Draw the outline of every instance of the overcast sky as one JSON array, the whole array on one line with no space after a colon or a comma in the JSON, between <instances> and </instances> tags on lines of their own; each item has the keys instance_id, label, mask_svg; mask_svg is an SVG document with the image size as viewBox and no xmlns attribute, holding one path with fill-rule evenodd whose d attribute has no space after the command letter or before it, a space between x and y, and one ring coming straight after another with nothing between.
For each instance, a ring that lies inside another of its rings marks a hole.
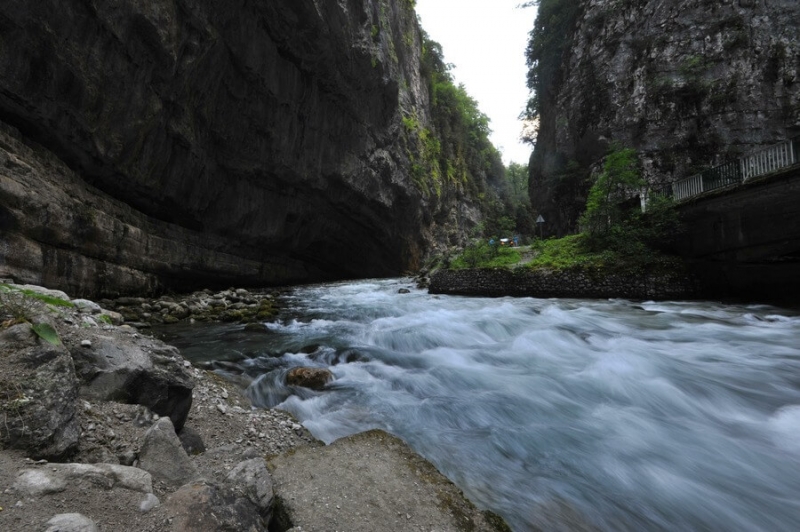
<instances>
[{"instance_id":1,"label":"overcast sky","mask_svg":"<svg viewBox=\"0 0 800 532\"><path fill-rule=\"evenodd\" d=\"M452 73L457 83L463 83L471 96L478 101L480 110L491 119L492 141L503 154L503 159L506 164L512 161L527 164L531 147L518 142L522 125L518 118L527 101L525 51L528 35L533 26L536 13L535 8L517 9L522 0L416 0L416 11L426 32L443 47L445 61L456 65Z\"/></svg>"}]
</instances>

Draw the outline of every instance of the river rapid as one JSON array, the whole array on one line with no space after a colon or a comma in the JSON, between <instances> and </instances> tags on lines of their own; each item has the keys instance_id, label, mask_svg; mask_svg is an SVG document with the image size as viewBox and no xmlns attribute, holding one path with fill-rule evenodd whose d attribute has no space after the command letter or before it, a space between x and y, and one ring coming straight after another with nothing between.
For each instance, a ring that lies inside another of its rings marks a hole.
<instances>
[{"instance_id":1,"label":"river rapid","mask_svg":"<svg viewBox=\"0 0 800 532\"><path fill-rule=\"evenodd\" d=\"M296 288L283 296L285 309L268 334L248 333L239 325L199 325L170 329L169 340L194 362L214 361L215 368L249 385L247 391L256 404L290 411L318 438L326 442L374 427L400 436L456 483L475 504L501 514L514 530L643 530L796 531L800 525L800 312L766 306L727 305L707 302L648 302L514 298L489 299L430 295L414 288L408 278L340 283ZM293 366L329 367L336 379L323 393L284 387L281 377Z\"/></svg>"}]
</instances>

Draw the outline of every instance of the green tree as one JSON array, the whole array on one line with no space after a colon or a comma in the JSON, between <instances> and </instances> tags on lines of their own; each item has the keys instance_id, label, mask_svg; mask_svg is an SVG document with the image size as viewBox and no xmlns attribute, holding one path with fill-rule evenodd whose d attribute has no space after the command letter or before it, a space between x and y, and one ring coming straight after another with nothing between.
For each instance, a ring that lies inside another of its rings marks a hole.
<instances>
[{"instance_id":1,"label":"green tree","mask_svg":"<svg viewBox=\"0 0 800 532\"><path fill-rule=\"evenodd\" d=\"M590 236L601 236L609 232L611 228L622 221L625 216L624 203L631 197L631 193L646 184L639 173L636 151L629 148L624 148L617 144L612 144L610 151L605 159L603 169L590 189L585 211L581 218L581 226L587 231Z\"/></svg>"}]
</instances>

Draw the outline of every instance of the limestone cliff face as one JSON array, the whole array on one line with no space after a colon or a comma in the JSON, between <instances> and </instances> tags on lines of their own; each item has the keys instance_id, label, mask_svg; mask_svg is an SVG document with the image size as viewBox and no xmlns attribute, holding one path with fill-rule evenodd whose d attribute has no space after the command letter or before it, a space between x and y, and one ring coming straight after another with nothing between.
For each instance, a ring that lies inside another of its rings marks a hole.
<instances>
[{"instance_id":1,"label":"limestone cliff face","mask_svg":"<svg viewBox=\"0 0 800 532\"><path fill-rule=\"evenodd\" d=\"M429 247L458 238L479 215L470 199L453 187L434 197L421 193L409 178L402 117L413 113L423 124L429 120L429 94L419 72L420 32L411 2L404 0L5 0L0 6L0 163L0 274L22 281L56 286L84 295L141 292L206 285L291 283L329 278L389 275L413 268Z\"/></svg>"},{"instance_id":2,"label":"limestone cliff face","mask_svg":"<svg viewBox=\"0 0 800 532\"><path fill-rule=\"evenodd\" d=\"M552 223L550 228L559 234L572 230L585 201L586 182L570 188L565 182L582 180L599 161L612 140L638 150L645 178L653 184L677 180L759 147L800 133L800 4L795 0L575 0L580 4L552 96L542 95L540 132L532 162L531 196L534 206Z\"/></svg>"}]
</instances>

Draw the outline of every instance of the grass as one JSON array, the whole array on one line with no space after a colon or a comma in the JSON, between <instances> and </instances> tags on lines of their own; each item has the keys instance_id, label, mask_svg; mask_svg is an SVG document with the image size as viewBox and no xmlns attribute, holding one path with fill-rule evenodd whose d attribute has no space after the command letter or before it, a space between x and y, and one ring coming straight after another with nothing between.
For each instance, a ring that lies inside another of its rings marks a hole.
<instances>
[{"instance_id":1,"label":"grass","mask_svg":"<svg viewBox=\"0 0 800 532\"><path fill-rule=\"evenodd\" d=\"M649 250L641 250L634 247L633 251L626 253L610 249L592 251L584 234L576 234L557 239L537 240L527 249L499 247L493 250L487 243L471 244L458 256L450 261L449 269L456 270L475 268L526 268L532 270L550 270L554 271L573 270L633 274L654 271L674 272L682 270L680 259Z\"/></svg>"},{"instance_id":2,"label":"grass","mask_svg":"<svg viewBox=\"0 0 800 532\"><path fill-rule=\"evenodd\" d=\"M556 239L539 240L532 246L536 251L535 257L526 265L532 269L549 269L558 270L580 268L603 268L611 261L615 261L615 254L609 251L599 252L590 252L587 248L583 234L578 234Z\"/></svg>"},{"instance_id":3,"label":"grass","mask_svg":"<svg viewBox=\"0 0 800 532\"><path fill-rule=\"evenodd\" d=\"M504 247L492 247L487 244L469 245L457 258L451 260L450 269L489 268L507 268L518 264L521 260L521 254L517 249Z\"/></svg>"}]
</instances>

